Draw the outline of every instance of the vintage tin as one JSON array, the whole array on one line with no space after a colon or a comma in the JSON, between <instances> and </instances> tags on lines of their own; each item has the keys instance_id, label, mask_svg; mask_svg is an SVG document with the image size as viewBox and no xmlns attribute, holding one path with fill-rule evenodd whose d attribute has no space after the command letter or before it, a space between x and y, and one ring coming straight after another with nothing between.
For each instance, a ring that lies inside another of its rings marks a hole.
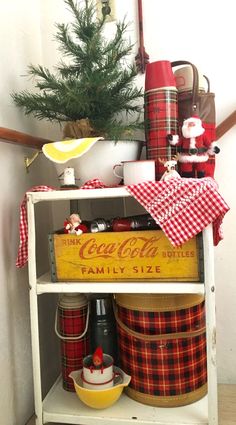
<instances>
[{"instance_id":1,"label":"vintage tin","mask_svg":"<svg viewBox=\"0 0 236 425\"><path fill-rule=\"evenodd\" d=\"M79 236L67 234L49 234L49 241L52 281L123 281L130 280L135 281L139 280L158 281L191 281L193 282L202 281L201 270L201 260L202 256L201 249L201 236L195 237L188 241L180 247L173 247L168 239L161 230L151 230L149 231L113 232L90 234L92 233L83 234Z\"/></svg>"},{"instance_id":2,"label":"vintage tin","mask_svg":"<svg viewBox=\"0 0 236 425\"><path fill-rule=\"evenodd\" d=\"M127 395L136 401L148 405L160 407L177 407L192 403L202 398L207 392L206 328L205 327L205 301L203 295L195 294L116 294L116 303L115 312L118 330L118 342L121 368L132 377L130 385L126 391Z\"/></svg>"}]
</instances>

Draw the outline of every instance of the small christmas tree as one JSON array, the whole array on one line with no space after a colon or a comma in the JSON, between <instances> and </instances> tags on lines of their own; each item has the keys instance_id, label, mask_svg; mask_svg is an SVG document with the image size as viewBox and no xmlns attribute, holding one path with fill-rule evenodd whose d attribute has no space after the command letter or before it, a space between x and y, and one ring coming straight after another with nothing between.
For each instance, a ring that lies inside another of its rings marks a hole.
<instances>
[{"instance_id":1,"label":"small christmas tree","mask_svg":"<svg viewBox=\"0 0 236 425\"><path fill-rule=\"evenodd\" d=\"M35 94L27 91L12 94L13 99L17 106L22 107L26 115L32 114L36 118L40 120L44 119L65 124L64 137L93 136L101 136L112 138L118 138L136 128L140 128L139 116L142 111L143 102L136 102L143 98L143 91L134 86L134 80L137 74L135 64L129 65L124 64L125 58L132 53L132 45L124 37L128 26L124 21L116 24L116 31L112 39L107 39L103 33L106 18L97 19L95 5L88 0L84 0L84 6L79 6L75 0L64 0L66 4L72 12L74 20L69 24L56 24L57 30L56 39L59 43L59 48L63 55L69 59L68 64L61 60L60 64L55 67L55 73L40 65L36 66L32 65L28 66L28 75L34 78L35 86L38 90ZM131 115L135 118L128 122ZM78 133L76 127L80 128Z\"/></svg>"}]
</instances>

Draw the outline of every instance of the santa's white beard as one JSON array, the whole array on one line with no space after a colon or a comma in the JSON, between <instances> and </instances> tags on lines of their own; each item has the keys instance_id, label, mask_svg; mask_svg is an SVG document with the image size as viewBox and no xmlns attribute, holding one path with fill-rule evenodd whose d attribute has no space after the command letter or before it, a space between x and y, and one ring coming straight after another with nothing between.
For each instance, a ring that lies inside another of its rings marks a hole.
<instances>
[{"instance_id":1,"label":"santa's white beard","mask_svg":"<svg viewBox=\"0 0 236 425\"><path fill-rule=\"evenodd\" d=\"M185 138L191 138L199 136L203 134L205 130L203 130L205 129L201 126L188 127L184 125L182 128L182 133Z\"/></svg>"}]
</instances>

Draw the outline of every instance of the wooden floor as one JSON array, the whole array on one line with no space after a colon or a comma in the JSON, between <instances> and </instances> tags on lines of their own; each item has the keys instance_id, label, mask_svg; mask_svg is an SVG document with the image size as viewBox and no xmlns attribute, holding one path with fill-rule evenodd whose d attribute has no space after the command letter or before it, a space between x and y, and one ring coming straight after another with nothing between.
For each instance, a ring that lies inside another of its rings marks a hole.
<instances>
[{"instance_id":1,"label":"wooden floor","mask_svg":"<svg viewBox=\"0 0 236 425\"><path fill-rule=\"evenodd\" d=\"M219 425L236 425L236 385L226 385L220 384L218 387L219 417ZM35 422L34 418L30 418L32 419L25 425L35 425ZM50 425L61 425L59 424L54 424L50 423Z\"/></svg>"},{"instance_id":2,"label":"wooden floor","mask_svg":"<svg viewBox=\"0 0 236 425\"><path fill-rule=\"evenodd\" d=\"M218 401L219 405L219 425L236 425L236 385L221 385L223 384L219 385L219 397Z\"/></svg>"}]
</instances>

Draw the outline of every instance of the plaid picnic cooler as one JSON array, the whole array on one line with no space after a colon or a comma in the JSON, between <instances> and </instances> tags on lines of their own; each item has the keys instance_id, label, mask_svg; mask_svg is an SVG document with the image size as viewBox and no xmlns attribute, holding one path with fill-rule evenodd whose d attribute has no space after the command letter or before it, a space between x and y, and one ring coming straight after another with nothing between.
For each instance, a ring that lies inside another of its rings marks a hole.
<instances>
[{"instance_id":1,"label":"plaid picnic cooler","mask_svg":"<svg viewBox=\"0 0 236 425\"><path fill-rule=\"evenodd\" d=\"M126 391L127 395L136 401L153 406L168 407L176 407L192 403L203 397L207 392L207 371L204 297L200 295L164 294L157 295L151 294L115 294L115 310L118 332L118 343L120 358L120 366L127 374L131 375L131 382Z\"/></svg>"}]
</instances>

